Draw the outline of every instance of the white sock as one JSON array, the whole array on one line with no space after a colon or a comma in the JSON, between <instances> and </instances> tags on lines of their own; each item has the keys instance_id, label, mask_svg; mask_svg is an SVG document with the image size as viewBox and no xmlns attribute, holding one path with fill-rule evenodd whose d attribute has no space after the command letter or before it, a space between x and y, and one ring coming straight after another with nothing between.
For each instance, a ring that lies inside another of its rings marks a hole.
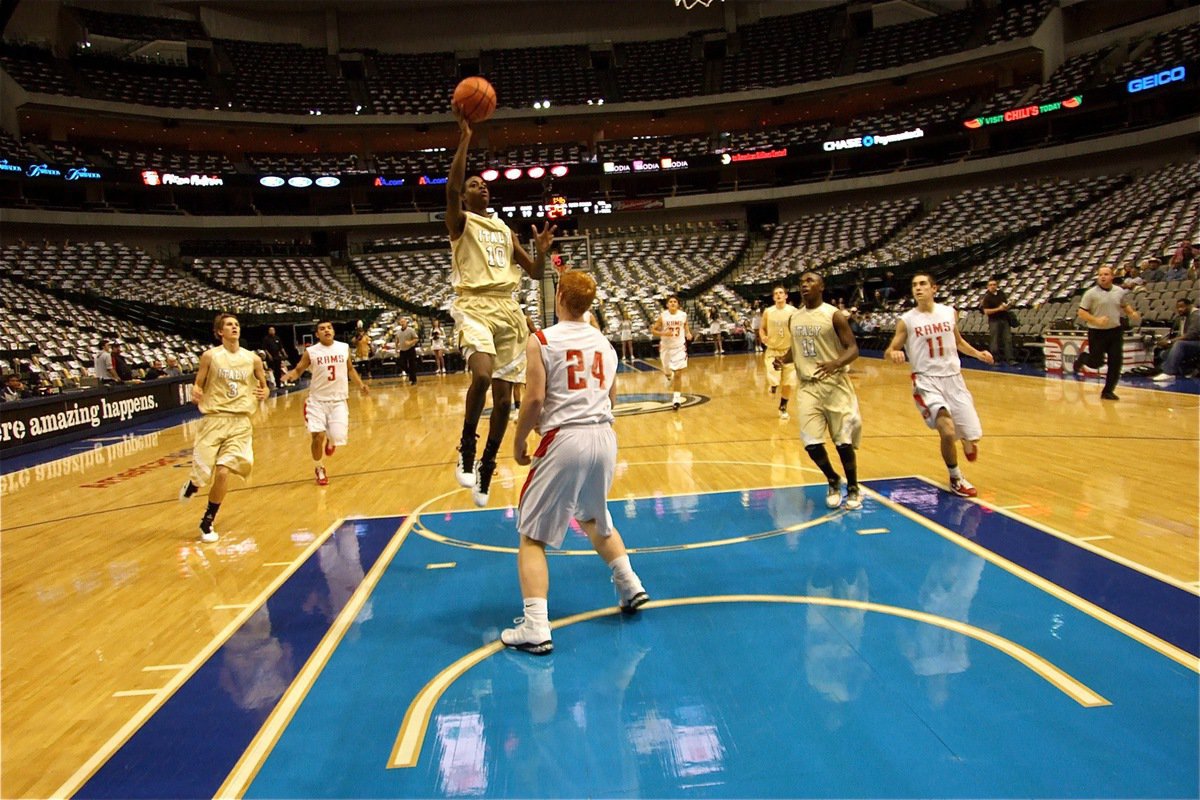
<instances>
[{"instance_id":1,"label":"white sock","mask_svg":"<svg viewBox=\"0 0 1200 800\"><path fill-rule=\"evenodd\" d=\"M548 619L547 598L524 598L524 614L526 621L538 627L549 627Z\"/></svg>"},{"instance_id":2,"label":"white sock","mask_svg":"<svg viewBox=\"0 0 1200 800\"><path fill-rule=\"evenodd\" d=\"M319 460L319 461L314 462L314 468L323 468L323 460Z\"/></svg>"},{"instance_id":3,"label":"white sock","mask_svg":"<svg viewBox=\"0 0 1200 800\"><path fill-rule=\"evenodd\" d=\"M612 560L608 565L612 571L615 584L624 590L626 595L630 596L644 590L637 575L632 569L628 554Z\"/></svg>"},{"instance_id":4,"label":"white sock","mask_svg":"<svg viewBox=\"0 0 1200 800\"><path fill-rule=\"evenodd\" d=\"M959 467L957 465L953 467L949 467L949 474L951 478L961 480L963 477L962 473Z\"/></svg>"},{"instance_id":5,"label":"white sock","mask_svg":"<svg viewBox=\"0 0 1200 800\"><path fill-rule=\"evenodd\" d=\"M673 397L673 403L677 403L681 402L681 396L680 392L674 392Z\"/></svg>"}]
</instances>

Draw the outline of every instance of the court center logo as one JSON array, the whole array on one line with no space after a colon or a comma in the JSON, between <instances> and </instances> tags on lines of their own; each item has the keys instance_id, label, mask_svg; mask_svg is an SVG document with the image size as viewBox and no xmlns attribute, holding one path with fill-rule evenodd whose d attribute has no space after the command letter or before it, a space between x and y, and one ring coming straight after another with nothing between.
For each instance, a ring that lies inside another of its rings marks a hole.
<instances>
[{"instance_id":1,"label":"court center logo","mask_svg":"<svg viewBox=\"0 0 1200 800\"><path fill-rule=\"evenodd\" d=\"M652 413L673 411L673 393L660 393L619 394L614 412L615 416L620 417ZM688 393L681 393L681 400L680 409L690 408L708 402L710 398L703 395Z\"/></svg>"}]
</instances>

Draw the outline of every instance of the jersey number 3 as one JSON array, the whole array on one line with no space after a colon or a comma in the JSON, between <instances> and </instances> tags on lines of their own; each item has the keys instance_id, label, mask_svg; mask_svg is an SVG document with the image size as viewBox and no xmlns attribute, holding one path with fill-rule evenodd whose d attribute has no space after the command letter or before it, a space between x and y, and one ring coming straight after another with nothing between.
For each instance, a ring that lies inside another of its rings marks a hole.
<instances>
[{"instance_id":1,"label":"jersey number 3","mask_svg":"<svg viewBox=\"0 0 1200 800\"><path fill-rule=\"evenodd\" d=\"M568 350L566 354L567 370L567 385L570 390L580 390L588 388L586 360L582 350ZM597 379L600 389L606 388L606 378L602 353L593 351L592 354L590 374Z\"/></svg>"}]
</instances>

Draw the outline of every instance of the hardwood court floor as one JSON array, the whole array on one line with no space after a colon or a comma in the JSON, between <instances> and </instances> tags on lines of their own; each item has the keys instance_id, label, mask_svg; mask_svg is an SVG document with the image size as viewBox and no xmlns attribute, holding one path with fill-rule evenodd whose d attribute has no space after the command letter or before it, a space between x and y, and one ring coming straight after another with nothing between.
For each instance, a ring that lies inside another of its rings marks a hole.
<instances>
[{"instance_id":1,"label":"hardwood court floor","mask_svg":"<svg viewBox=\"0 0 1200 800\"><path fill-rule=\"evenodd\" d=\"M402 515L439 494L438 508L468 508L471 499L452 479L453 448L461 422L464 376L426 377L416 386L378 381L370 398L351 398L351 442L328 461L331 484L314 486L301 411L303 392L265 402L255 433L256 465L253 480L231 491L217 521L220 543L201 547L194 537L204 498L182 507L174 497L188 470L193 422L4 476L0 526L3 686L1 796L44 798L87 772L86 761L126 726L150 694L197 660L238 614L270 588L315 537L346 516ZM1120 403L1100 403L1098 384L969 370L967 376L986 430L979 462L962 465L985 501L1192 589L1197 587L1198 397L1122 386ZM791 485L821 480L801 450L796 421L780 422L758 363L747 356L694 359L684 389L709 400L677 412L645 413L619 419L620 462L613 498ZM912 404L907 370L863 358L854 377L865 421L859 462L862 479L919 474L945 481L935 434L924 427ZM525 472L508 459L508 439L490 503L494 508L514 504ZM656 371L621 374L620 394L639 396L647 410L667 388Z\"/></svg>"}]
</instances>

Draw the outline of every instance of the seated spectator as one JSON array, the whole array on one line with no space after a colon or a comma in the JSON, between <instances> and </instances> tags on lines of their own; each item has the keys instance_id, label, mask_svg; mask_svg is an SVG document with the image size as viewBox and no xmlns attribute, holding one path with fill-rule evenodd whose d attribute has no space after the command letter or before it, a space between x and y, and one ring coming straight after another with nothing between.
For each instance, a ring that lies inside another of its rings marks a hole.
<instances>
[{"instance_id":1,"label":"seated spectator","mask_svg":"<svg viewBox=\"0 0 1200 800\"><path fill-rule=\"evenodd\" d=\"M1147 283L1158 282L1162 281L1166 279L1166 272L1162 265L1162 260L1157 257L1150 257L1145 263L1144 267L1141 272L1141 276Z\"/></svg>"},{"instance_id":2,"label":"seated spectator","mask_svg":"<svg viewBox=\"0 0 1200 800\"><path fill-rule=\"evenodd\" d=\"M1146 280L1142 277L1138 266L1131 264L1125 268L1125 275L1122 287L1128 291L1145 291Z\"/></svg>"},{"instance_id":3,"label":"seated spectator","mask_svg":"<svg viewBox=\"0 0 1200 800\"><path fill-rule=\"evenodd\" d=\"M152 380L165 377L166 373L163 367L162 361L158 359L154 359L151 364L151 368L147 369L144 375L144 380Z\"/></svg>"},{"instance_id":4,"label":"seated spectator","mask_svg":"<svg viewBox=\"0 0 1200 800\"><path fill-rule=\"evenodd\" d=\"M178 360L175 356L168 356L166 367L163 374L168 377L177 377L182 375L182 373Z\"/></svg>"},{"instance_id":5,"label":"seated spectator","mask_svg":"<svg viewBox=\"0 0 1200 800\"><path fill-rule=\"evenodd\" d=\"M3 389L0 392L0 402L11 402L19 400L29 396L29 393L19 376L15 373L10 373L5 378Z\"/></svg>"},{"instance_id":6,"label":"seated spectator","mask_svg":"<svg viewBox=\"0 0 1200 800\"><path fill-rule=\"evenodd\" d=\"M1166 382L1183 373L1185 362L1200 357L1200 309L1195 308L1191 299L1182 298L1176 301L1176 308L1179 319L1179 329L1175 336L1161 341L1159 345L1167 347L1162 366L1162 372L1152 379L1159 382Z\"/></svg>"}]
</instances>

